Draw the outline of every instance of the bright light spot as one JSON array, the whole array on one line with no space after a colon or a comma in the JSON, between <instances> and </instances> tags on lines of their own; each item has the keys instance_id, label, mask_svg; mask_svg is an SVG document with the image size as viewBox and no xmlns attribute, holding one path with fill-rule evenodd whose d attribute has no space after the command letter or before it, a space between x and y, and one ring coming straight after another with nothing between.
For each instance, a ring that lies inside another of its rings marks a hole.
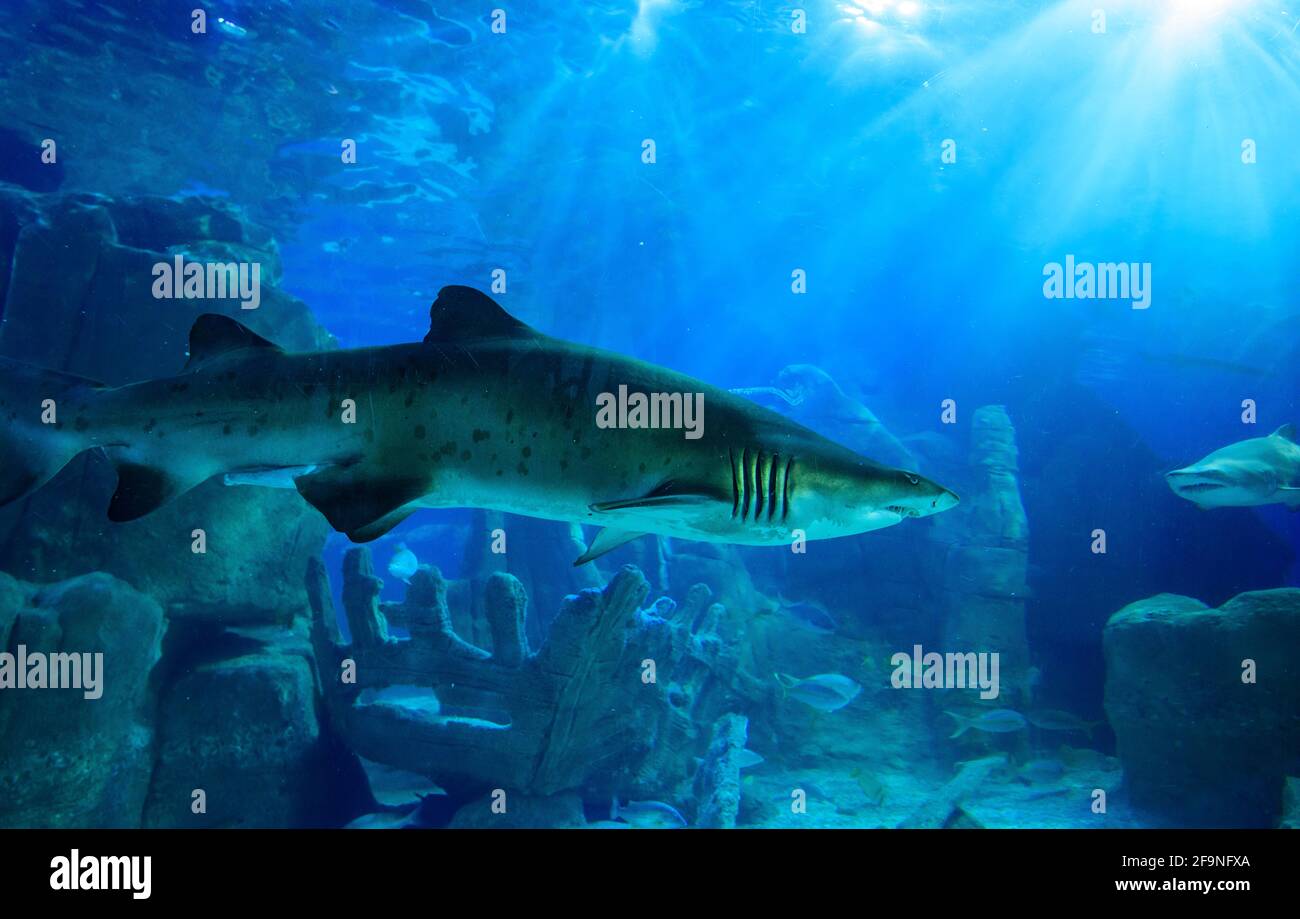
<instances>
[{"instance_id":1,"label":"bright light spot","mask_svg":"<svg viewBox=\"0 0 1300 919\"><path fill-rule=\"evenodd\" d=\"M917 14L920 10L920 4L914 0L903 0L898 4L896 12L903 17L911 17Z\"/></svg>"},{"instance_id":2,"label":"bright light spot","mask_svg":"<svg viewBox=\"0 0 1300 919\"><path fill-rule=\"evenodd\" d=\"M639 0L637 13L630 28L629 33L633 46L638 52L643 54L652 51L657 43L659 22L665 13L674 6L676 0Z\"/></svg>"},{"instance_id":3,"label":"bright light spot","mask_svg":"<svg viewBox=\"0 0 1300 919\"><path fill-rule=\"evenodd\" d=\"M1202 30L1221 16L1236 4L1236 0L1165 0L1165 10L1164 14L1165 26L1169 31L1185 34Z\"/></svg>"}]
</instances>

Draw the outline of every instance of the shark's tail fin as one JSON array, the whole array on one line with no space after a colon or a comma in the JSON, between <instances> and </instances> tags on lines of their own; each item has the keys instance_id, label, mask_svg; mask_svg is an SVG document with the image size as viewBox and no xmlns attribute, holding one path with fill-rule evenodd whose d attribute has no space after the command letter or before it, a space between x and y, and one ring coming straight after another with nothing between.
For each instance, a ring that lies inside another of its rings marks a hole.
<instances>
[{"instance_id":1,"label":"shark's tail fin","mask_svg":"<svg viewBox=\"0 0 1300 919\"><path fill-rule=\"evenodd\" d=\"M75 418L78 406L90 393L103 387L95 381L62 372L43 369L0 357L0 507L26 496L51 479L78 454L93 445L77 429Z\"/></svg>"},{"instance_id":2,"label":"shark's tail fin","mask_svg":"<svg viewBox=\"0 0 1300 919\"><path fill-rule=\"evenodd\" d=\"M965 733L969 729L970 725L969 719L950 711L946 711L943 713L948 715L956 721L958 726L956 731L949 736L949 739L957 738Z\"/></svg>"}]
</instances>

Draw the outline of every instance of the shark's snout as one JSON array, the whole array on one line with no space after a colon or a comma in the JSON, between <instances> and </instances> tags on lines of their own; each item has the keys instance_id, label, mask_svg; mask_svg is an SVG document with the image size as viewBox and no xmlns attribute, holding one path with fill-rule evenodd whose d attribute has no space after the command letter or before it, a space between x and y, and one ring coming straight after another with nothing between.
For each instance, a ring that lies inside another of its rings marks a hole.
<instances>
[{"instance_id":1,"label":"shark's snout","mask_svg":"<svg viewBox=\"0 0 1300 919\"><path fill-rule=\"evenodd\" d=\"M928 480L915 475L918 494L906 496L896 504L890 505L885 509L904 517L925 517L947 510L957 505L960 499L953 491Z\"/></svg>"},{"instance_id":2,"label":"shark's snout","mask_svg":"<svg viewBox=\"0 0 1300 919\"><path fill-rule=\"evenodd\" d=\"M1168 471L1165 475L1165 480L1173 491L1180 494L1208 491L1226 487L1229 483L1226 477L1216 470L1192 466Z\"/></svg>"}]
</instances>

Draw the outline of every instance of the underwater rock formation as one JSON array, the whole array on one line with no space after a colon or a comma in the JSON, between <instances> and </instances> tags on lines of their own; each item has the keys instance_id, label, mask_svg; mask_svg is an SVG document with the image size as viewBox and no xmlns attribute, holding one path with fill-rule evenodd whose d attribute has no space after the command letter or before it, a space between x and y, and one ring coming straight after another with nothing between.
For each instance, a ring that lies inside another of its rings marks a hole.
<instances>
[{"instance_id":1,"label":"underwater rock formation","mask_svg":"<svg viewBox=\"0 0 1300 919\"><path fill-rule=\"evenodd\" d=\"M583 811L582 800L577 794L569 793L550 796L508 795L504 797L489 795L462 806L454 815L448 827L454 829L561 829L584 828L587 824Z\"/></svg>"},{"instance_id":2,"label":"underwater rock formation","mask_svg":"<svg viewBox=\"0 0 1300 919\"><path fill-rule=\"evenodd\" d=\"M179 371L186 361L188 331L195 317L207 311L232 315L275 342L292 349L326 348L333 340L314 322L306 305L273 286L279 273L277 247L266 231L244 220L238 210L210 199L114 198L85 194L41 195L0 187L0 240L0 355L116 385ZM301 580L294 576L323 545L329 526L292 491L226 486L212 480L144 520L111 525L105 515L116 477L109 463L93 450L74 461L40 491L0 512L0 569L20 577L60 578L93 571L108 571L158 600L168 616L236 623L281 622L302 604ZM160 299L152 296L153 266L182 254L188 260L245 261L261 265L261 305L244 311L236 299ZM191 551L196 528L205 531L207 552Z\"/></svg>"},{"instance_id":3,"label":"underwater rock formation","mask_svg":"<svg viewBox=\"0 0 1300 919\"><path fill-rule=\"evenodd\" d=\"M972 416L971 464L979 473L962 520L965 526L960 545L953 546L947 559L948 594L943 629L945 650L999 653L1003 692L1012 691L1021 685L1028 665L1028 643L1025 628L1025 604L1028 561L1028 527L1017 480L1018 465L1015 429L1003 406L982 406Z\"/></svg>"},{"instance_id":4,"label":"underwater rock formation","mask_svg":"<svg viewBox=\"0 0 1300 919\"><path fill-rule=\"evenodd\" d=\"M1190 597L1162 594L1130 604L1111 616L1104 631L1106 670L1105 708L1116 737L1127 789L1134 804L1178 823L1197 826L1273 826L1279 817L1284 778L1295 766L1295 746L1279 740L1293 738L1300 711L1300 678L1293 650L1300 645L1300 588L1241 593L1215 610Z\"/></svg>"},{"instance_id":5,"label":"underwater rock formation","mask_svg":"<svg viewBox=\"0 0 1300 919\"><path fill-rule=\"evenodd\" d=\"M97 698L86 698L84 690L73 688L5 688L0 691L0 827L138 827L154 764L153 691L150 678L159 657L165 618L157 603L109 574L90 574L51 585L29 585L0 574L0 651L15 653L21 645L28 654L102 654Z\"/></svg>"},{"instance_id":6,"label":"underwater rock formation","mask_svg":"<svg viewBox=\"0 0 1300 919\"><path fill-rule=\"evenodd\" d=\"M1283 793L1282 816L1277 826L1281 829L1300 829L1300 778L1289 776L1285 780Z\"/></svg>"},{"instance_id":7,"label":"underwater rock formation","mask_svg":"<svg viewBox=\"0 0 1300 919\"><path fill-rule=\"evenodd\" d=\"M736 714L727 714L716 722L708 750L702 760L695 779L694 796L699 803L695 826L702 828L731 828L735 826L741 798L740 757L747 743L748 719Z\"/></svg>"},{"instance_id":8,"label":"underwater rock formation","mask_svg":"<svg viewBox=\"0 0 1300 919\"><path fill-rule=\"evenodd\" d=\"M148 827L289 827L319 825L330 808L326 761L328 753L316 712L317 694L306 636L299 637L298 648L264 646L249 653L199 664L169 686L161 701L158 719L158 759L144 812L143 824ZM195 813L195 790L202 790L203 811Z\"/></svg>"},{"instance_id":9,"label":"underwater rock formation","mask_svg":"<svg viewBox=\"0 0 1300 919\"><path fill-rule=\"evenodd\" d=\"M650 587L638 569L624 567L603 590L590 589L564 598L544 641L533 651L527 639L527 597L517 577L499 572L488 579L483 594L491 649L466 641L452 628L445 581L436 569L422 568L413 578L403 604L381 603L368 549L354 547L345 557L343 597L354 643L341 646L327 632L332 609L322 564L313 561L308 573L314 616L312 638L331 724L354 751L366 759L429 777L453 794L471 797L499 788L513 795L544 796L576 789L606 802L615 795L649 798L692 778L707 738L702 734L720 716L763 694L739 672L732 645L715 631L723 611L700 584L678 610L669 602L644 610ZM393 640L379 624L391 618L409 630L410 640Z\"/></svg>"},{"instance_id":10,"label":"underwater rock formation","mask_svg":"<svg viewBox=\"0 0 1300 919\"><path fill-rule=\"evenodd\" d=\"M1008 761L1006 756L1000 754L963 763L954 777L926 798L924 802L911 814L897 825L901 829L929 829L978 826L960 807L962 801L976 792L998 771L1006 767Z\"/></svg>"},{"instance_id":11,"label":"underwater rock formation","mask_svg":"<svg viewBox=\"0 0 1300 919\"><path fill-rule=\"evenodd\" d=\"M535 644L539 643L550 627L550 618L566 596L588 588L599 588L603 583L598 571L590 565L576 567L571 563L585 551L580 525L525 517L488 510L475 510L466 552L465 572L471 595L471 603L468 611L470 627L485 625L484 592L488 581L495 572L509 573L519 580L537 613L529 619L527 638ZM497 531L502 534L501 552L492 552ZM476 641L486 637L470 633L466 638Z\"/></svg>"}]
</instances>

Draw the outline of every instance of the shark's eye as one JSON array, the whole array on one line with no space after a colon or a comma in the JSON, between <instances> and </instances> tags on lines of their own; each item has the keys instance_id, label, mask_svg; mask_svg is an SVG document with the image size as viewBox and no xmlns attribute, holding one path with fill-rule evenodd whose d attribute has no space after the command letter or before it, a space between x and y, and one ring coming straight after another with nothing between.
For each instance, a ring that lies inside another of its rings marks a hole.
<instances>
[{"instance_id":1,"label":"shark's eye","mask_svg":"<svg viewBox=\"0 0 1300 919\"><path fill-rule=\"evenodd\" d=\"M920 479L918 475L916 475L909 473L905 473L906 477L910 484L915 485L919 484Z\"/></svg>"}]
</instances>

